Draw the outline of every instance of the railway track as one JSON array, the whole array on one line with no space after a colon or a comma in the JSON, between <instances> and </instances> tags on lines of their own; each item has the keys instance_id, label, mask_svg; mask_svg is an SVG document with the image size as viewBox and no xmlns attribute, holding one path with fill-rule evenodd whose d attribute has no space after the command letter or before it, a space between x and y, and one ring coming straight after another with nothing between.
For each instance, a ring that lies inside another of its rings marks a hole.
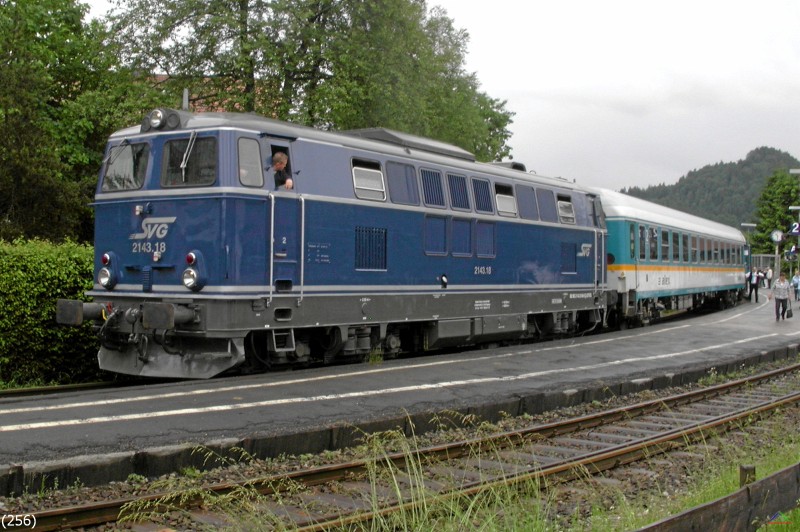
<instances>
[{"instance_id":1,"label":"railway track","mask_svg":"<svg viewBox=\"0 0 800 532\"><path fill-rule=\"evenodd\" d=\"M556 479L568 479L600 472L691 443L800 401L800 364L716 386L568 420L453 443L394 454L385 453L379 458L312 468L281 475L205 487L202 491L166 493L33 513L38 531L101 525L126 517L149 518L180 507L187 521L225 523L226 516L210 514L205 505L209 498L234 494L238 500L245 494L279 528L321 530L363 523L441 500L457 500L494 488L532 481L543 485Z\"/></svg>"}]
</instances>

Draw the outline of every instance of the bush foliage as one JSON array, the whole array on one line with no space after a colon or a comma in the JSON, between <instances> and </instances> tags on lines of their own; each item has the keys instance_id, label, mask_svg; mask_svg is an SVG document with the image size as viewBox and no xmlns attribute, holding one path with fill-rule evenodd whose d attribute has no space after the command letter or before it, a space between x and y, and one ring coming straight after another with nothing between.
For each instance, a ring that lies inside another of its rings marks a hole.
<instances>
[{"instance_id":1,"label":"bush foliage","mask_svg":"<svg viewBox=\"0 0 800 532\"><path fill-rule=\"evenodd\" d=\"M58 245L37 240L8 243L0 241L0 351L0 386L11 383L22 384L68 383L97 379L99 375L96 362L98 343L88 324L78 327L58 326L55 321L56 300L60 298L85 299L84 292L91 288L93 276L93 252L91 247L70 242Z\"/></svg>"}]
</instances>

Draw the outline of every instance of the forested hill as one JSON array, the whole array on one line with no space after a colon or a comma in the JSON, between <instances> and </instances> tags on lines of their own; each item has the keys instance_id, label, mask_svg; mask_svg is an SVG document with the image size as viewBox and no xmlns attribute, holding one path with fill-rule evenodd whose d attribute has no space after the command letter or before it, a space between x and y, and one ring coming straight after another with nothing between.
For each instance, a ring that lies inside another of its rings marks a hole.
<instances>
[{"instance_id":1,"label":"forested hill","mask_svg":"<svg viewBox=\"0 0 800 532\"><path fill-rule=\"evenodd\" d=\"M768 178L778 169L800 168L800 161L789 154L769 147L760 147L748 153L745 159L728 163L722 162L706 166L698 170L692 170L672 185L662 184L645 188L633 187L621 190L622 192L663 205L720 222L738 228L741 222L755 222L756 203Z\"/></svg>"}]
</instances>

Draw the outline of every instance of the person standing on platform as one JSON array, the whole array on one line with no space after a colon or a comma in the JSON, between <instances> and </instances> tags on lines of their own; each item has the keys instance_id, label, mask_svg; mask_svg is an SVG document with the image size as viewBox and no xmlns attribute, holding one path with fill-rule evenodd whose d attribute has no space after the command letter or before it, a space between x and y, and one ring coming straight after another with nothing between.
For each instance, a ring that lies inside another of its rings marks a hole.
<instances>
[{"instance_id":1,"label":"person standing on platform","mask_svg":"<svg viewBox=\"0 0 800 532\"><path fill-rule=\"evenodd\" d=\"M784 273L780 272L778 280L773 284L772 293L768 296L771 300L774 296L775 302L775 309L776 321L785 319L785 316L789 297L790 283L786 278Z\"/></svg>"},{"instance_id":2,"label":"person standing on platform","mask_svg":"<svg viewBox=\"0 0 800 532\"><path fill-rule=\"evenodd\" d=\"M771 267L769 267L766 273L766 286L769 290L772 286L773 274L773 271Z\"/></svg>"},{"instance_id":3,"label":"person standing on platform","mask_svg":"<svg viewBox=\"0 0 800 532\"><path fill-rule=\"evenodd\" d=\"M758 289L762 279L763 279L763 273L759 270L751 270L748 274L749 289L748 298L752 300L753 292L755 292L755 302L758 303Z\"/></svg>"},{"instance_id":4,"label":"person standing on platform","mask_svg":"<svg viewBox=\"0 0 800 532\"><path fill-rule=\"evenodd\" d=\"M795 301L799 301L797 300L800 299L800 270L795 270L795 273L791 281L792 287L793 285Z\"/></svg>"}]
</instances>

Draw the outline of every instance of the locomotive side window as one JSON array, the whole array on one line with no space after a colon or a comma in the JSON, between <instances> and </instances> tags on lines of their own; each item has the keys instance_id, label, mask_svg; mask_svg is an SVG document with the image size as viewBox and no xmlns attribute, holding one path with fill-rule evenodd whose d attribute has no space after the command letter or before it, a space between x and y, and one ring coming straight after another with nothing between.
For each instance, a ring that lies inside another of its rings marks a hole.
<instances>
[{"instance_id":1,"label":"locomotive side window","mask_svg":"<svg viewBox=\"0 0 800 532\"><path fill-rule=\"evenodd\" d=\"M470 200L465 175L447 174L450 193L451 204L452 208L462 210L471 210Z\"/></svg>"},{"instance_id":2,"label":"locomotive side window","mask_svg":"<svg viewBox=\"0 0 800 532\"><path fill-rule=\"evenodd\" d=\"M381 201L385 201L386 195L383 177L379 164L376 162L354 159L352 168L355 194L359 199L367 199Z\"/></svg>"},{"instance_id":3,"label":"locomotive side window","mask_svg":"<svg viewBox=\"0 0 800 532\"><path fill-rule=\"evenodd\" d=\"M386 165L387 181L390 198L393 203L409 205L419 205L419 193L415 170L414 166L402 163L394 162L388 162Z\"/></svg>"},{"instance_id":4,"label":"locomotive side window","mask_svg":"<svg viewBox=\"0 0 800 532\"><path fill-rule=\"evenodd\" d=\"M536 201L536 193L534 188L523 185L517 185L516 190L520 217L530 220L538 220L539 218L538 207Z\"/></svg>"},{"instance_id":5,"label":"locomotive side window","mask_svg":"<svg viewBox=\"0 0 800 532\"><path fill-rule=\"evenodd\" d=\"M558 195L558 201L557 203L559 220L561 223L575 225L576 223L575 211L570 197L565 195Z\"/></svg>"},{"instance_id":6,"label":"locomotive side window","mask_svg":"<svg viewBox=\"0 0 800 532\"><path fill-rule=\"evenodd\" d=\"M558 215L556 207L555 196L554 192L552 190L542 189L537 189L537 197L540 216L542 221L550 222L554 223L558 221Z\"/></svg>"},{"instance_id":7,"label":"locomotive side window","mask_svg":"<svg viewBox=\"0 0 800 532\"><path fill-rule=\"evenodd\" d=\"M494 213L490 191L490 186L488 180L473 178L472 181L473 189L475 200L476 211L483 213Z\"/></svg>"},{"instance_id":8,"label":"locomotive side window","mask_svg":"<svg viewBox=\"0 0 800 532\"><path fill-rule=\"evenodd\" d=\"M502 216L517 217L517 207L515 198L513 194L513 188L509 185L495 183L495 197L498 213Z\"/></svg>"},{"instance_id":9,"label":"locomotive side window","mask_svg":"<svg viewBox=\"0 0 800 532\"><path fill-rule=\"evenodd\" d=\"M111 147L102 186L102 191L134 190L141 188L144 182L149 156L149 145L144 143L138 144L124 144Z\"/></svg>"},{"instance_id":10,"label":"locomotive side window","mask_svg":"<svg viewBox=\"0 0 800 532\"><path fill-rule=\"evenodd\" d=\"M188 139L171 140L165 143L164 148L162 179L162 186L169 187L206 186L213 184L216 180L217 168L217 156L216 139L212 137L197 138L196 132Z\"/></svg>"},{"instance_id":11,"label":"locomotive side window","mask_svg":"<svg viewBox=\"0 0 800 532\"><path fill-rule=\"evenodd\" d=\"M669 246L670 239L669 238L669 230L661 230L661 260L668 263L670 259Z\"/></svg>"},{"instance_id":12,"label":"locomotive side window","mask_svg":"<svg viewBox=\"0 0 800 532\"><path fill-rule=\"evenodd\" d=\"M444 207L445 205L443 186L440 172L426 169L421 169L420 172L422 180L423 195L425 204L429 206Z\"/></svg>"},{"instance_id":13,"label":"locomotive side window","mask_svg":"<svg viewBox=\"0 0 800 532\"><path fill-rule=\"evenodd\" d=\"M254 187L262 187L264 183L263 173L261 169L261 162L260 147L257 140L249 138L240 138L238 141L238 150L239 180L242 185Z\"/></svg>"}]
</instances>

